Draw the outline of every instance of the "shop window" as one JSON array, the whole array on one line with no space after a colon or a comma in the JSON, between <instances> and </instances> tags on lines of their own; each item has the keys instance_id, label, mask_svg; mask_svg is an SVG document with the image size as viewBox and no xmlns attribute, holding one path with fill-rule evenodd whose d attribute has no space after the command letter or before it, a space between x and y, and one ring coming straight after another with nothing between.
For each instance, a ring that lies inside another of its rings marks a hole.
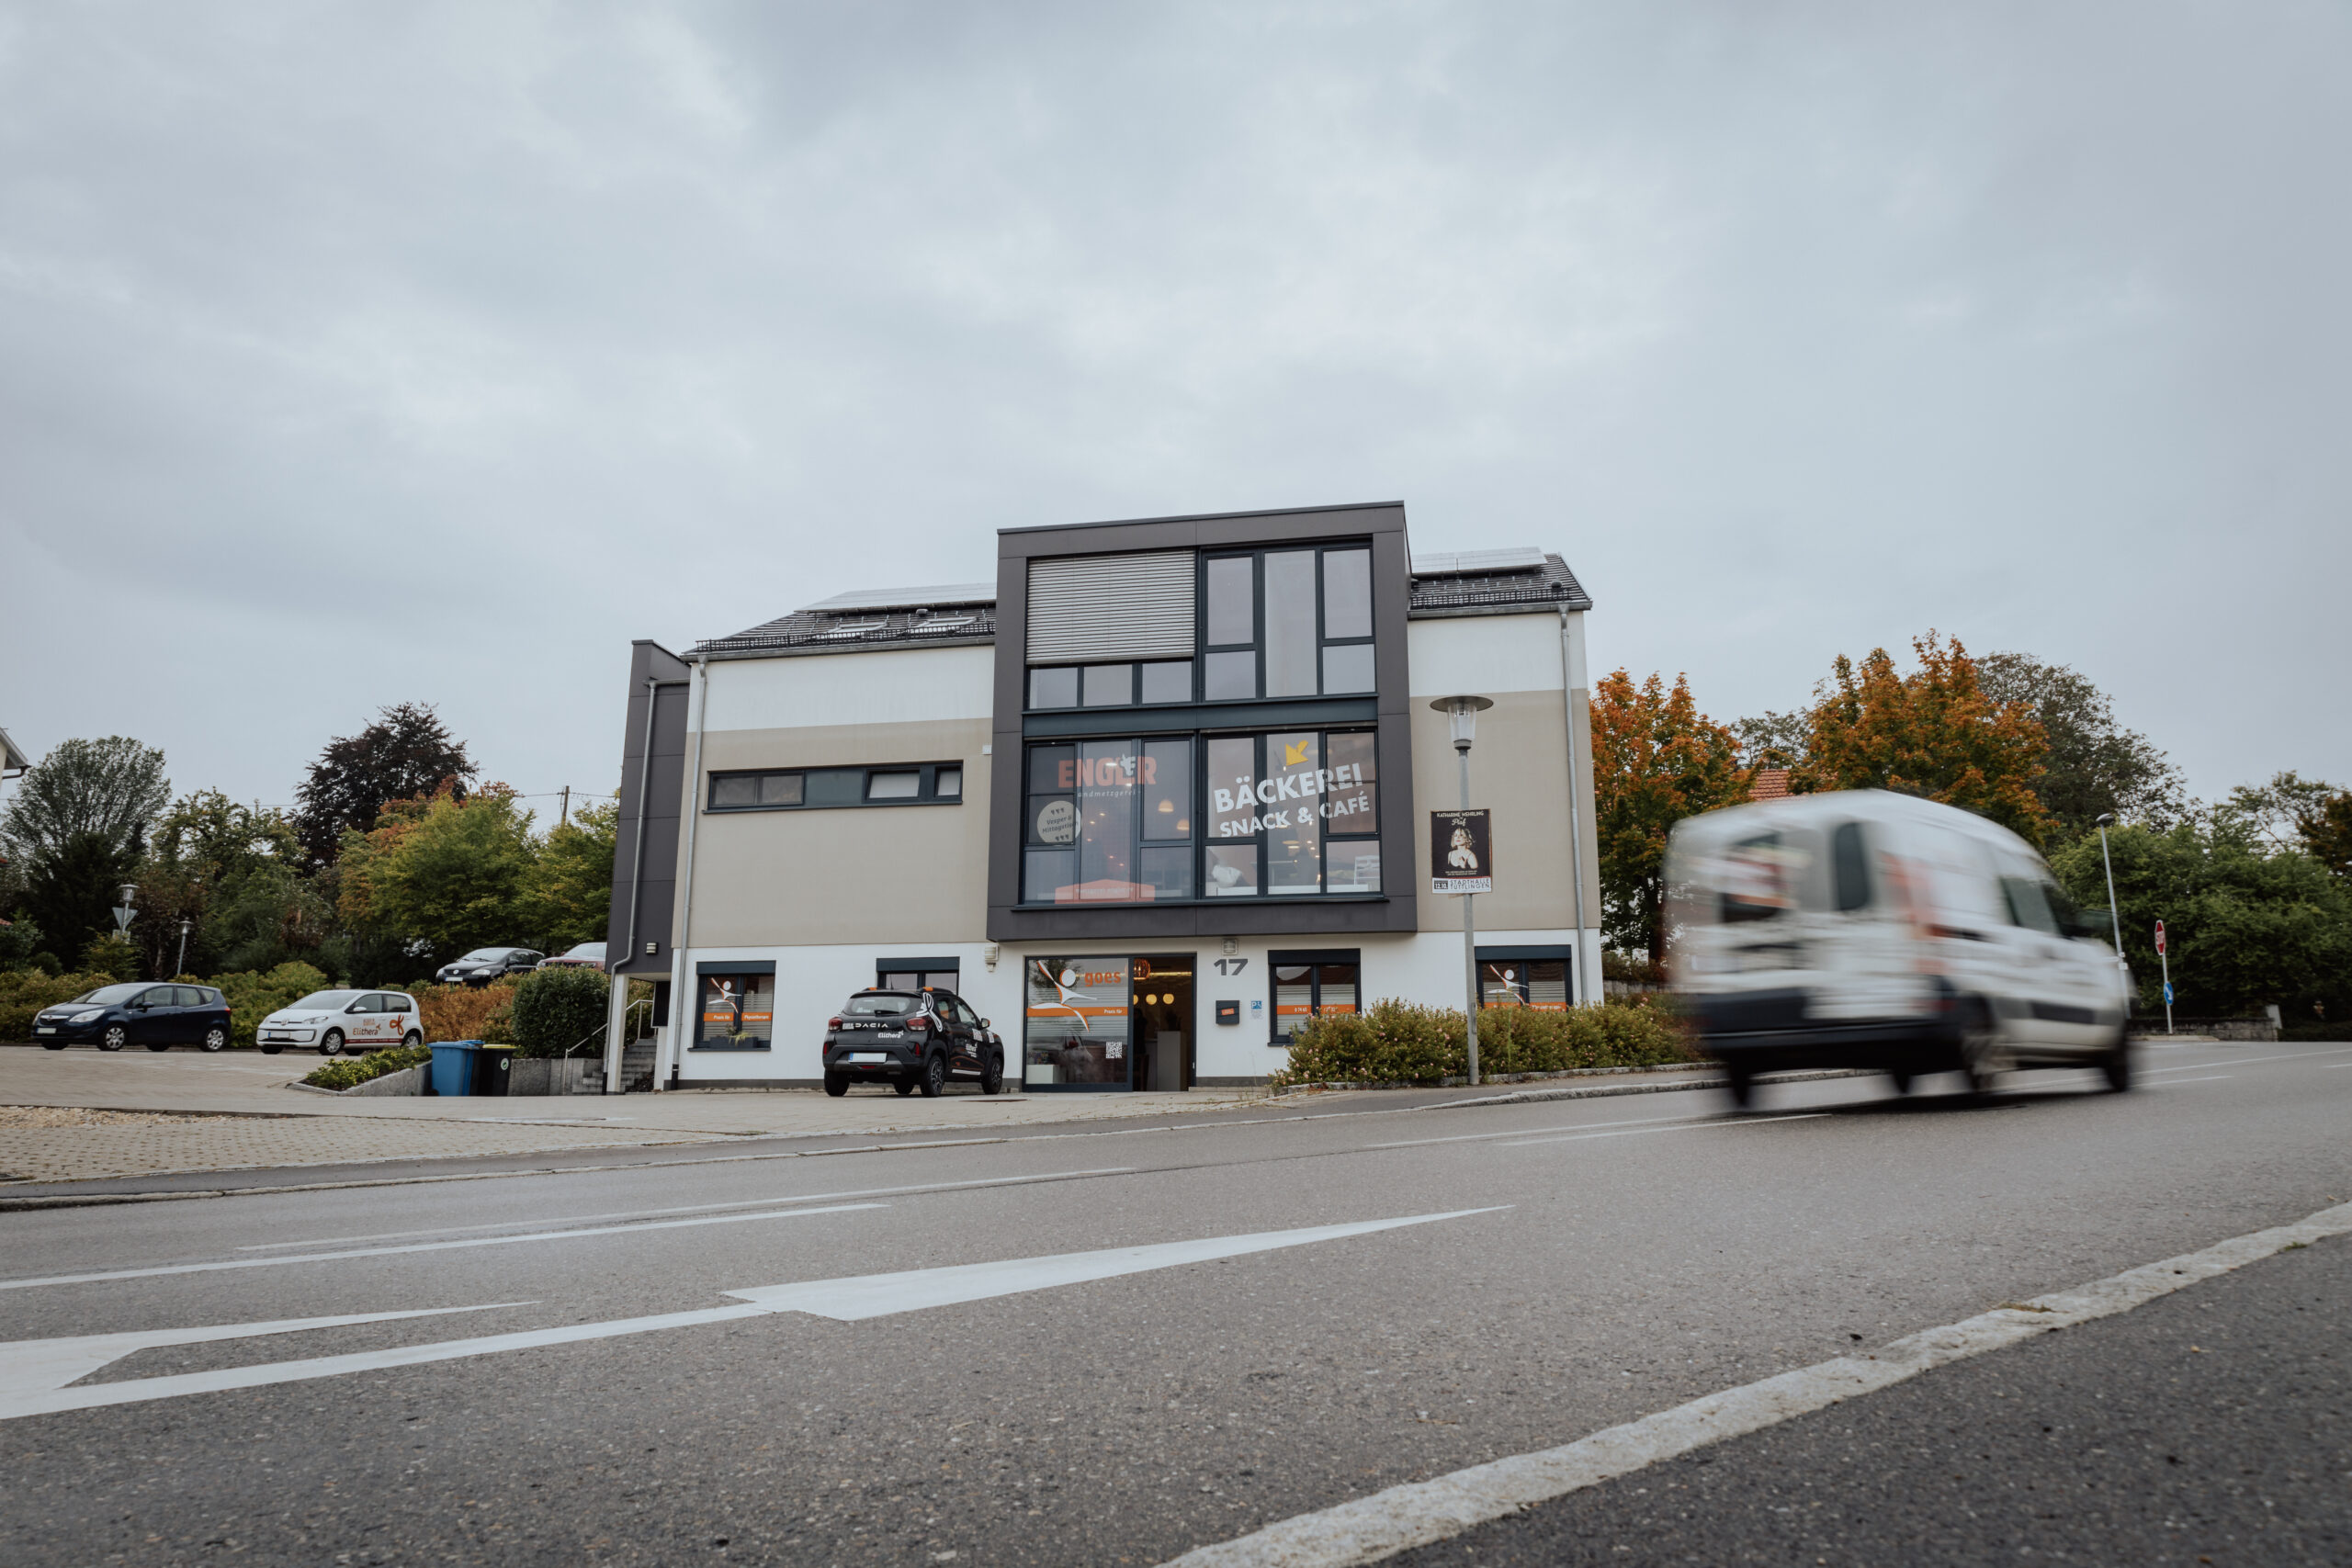
<instances>
[{"instance_id":1,"label":"shop window","mask_svg":"<svg viewBox=\"0 0 2352 1568\"><path fill-rule=\"evenodd\" d=\"M706 964L696 968L700 1004L692 1048L697 1050L768 1050L772 1043L775 983L773 964Z\"/></svg>"},{"instance_id":2,"label":"shop window","mask_svg":"<svg viewBox=\"0 0 2352 1568\"><path fill-rule=\"evenodd\" d=\"M1130 1084L1130 1021L1133 966L1128 958L1044 957L1026 961L1022 1070L1025 1085L1040 1088L1125 1089Z\"/></svg>"},{"instance_id":3,"label":"shop window","mask_svg":"<svg viewBox=\"0 0 2352 1568\"><path fill-rule=\"evenodd\" d=\"M1538 1010L1565 1011L1570 1000L1569 974L1570 950L1564 946L1554 948L1478 948L1481 1007L1527 1007Z\"/></svg>"},{"instance_id":4,"label":"shop window","mask_svg":"<svg viewBox=\"0 0 2352 1568\"><path fill-rule=\"evenodd\" d=\"M1362 694L1374 690L1369 548L1352 546L1335 548L1308 547L1209 557L1204 561L1203 692L1205 701Z\"/></svg>"},{"instance_id":5,"label":"shop window","mask_svg":"<svg viewBox=\"0 0 2352 1568\"><path fill-rule=\"evenodd\" d=\"M1273 995L1272 1044L1287 1045L1302 1024L1311 1018L1354 1014L1360 1008L1361 971L1358 953L1351 950L1317 953L1271 953L1267 961Z\"/></svg>"},{"instance_id":6,"label":"shop window","mask_svg":"<svg viewBox=\"0 0 2352 1568\"><path fill-rule=\"evenodd\" d=\"M1293 897L1326 894L1377 894L1381 889L1374 734L1306 730L1208 739L1206 892L1208 897Z\"/></svg>"},{"instance_id":7,"label":"shop window","mask_svg":"<svg viewBox=\"0 0 2352 1568\"><path fill-rule=\"evenodd\" d=\"M1192 741L1119 739L1031 747L1029 753L1029 785L1024 816L1024 900L1033 903L1130 903L1192 897L1193 784Z\"/></svg>"},{"instance_id":8,"label":"shop window","mask_svg":"<svg viewBox=\"0 0 2352 1568\"><path fill-rule=\"evenodd\" d=\"M712 812L854 807L865 806L958 804L963 794L961 763L910 764L883 766L715 773L709 776L708 810Z\"/></svg>"}]
</instances>

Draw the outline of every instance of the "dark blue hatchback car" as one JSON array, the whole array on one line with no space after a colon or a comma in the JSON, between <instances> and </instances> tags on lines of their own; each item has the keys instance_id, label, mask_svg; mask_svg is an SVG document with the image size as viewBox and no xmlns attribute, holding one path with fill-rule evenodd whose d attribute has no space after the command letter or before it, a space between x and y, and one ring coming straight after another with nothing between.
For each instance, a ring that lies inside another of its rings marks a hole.
<instances>
[{"instance_id":1,"label":"dark blue hatchback car","mask_svg":"<svg viewBox=\"0 0 2352 1568\"><path fill-rule=\"evenodd\" d=\"M140 1043L155 1052L186 1043L214 1053L229 1044L231 1012L222 992L211 987L173 983L119 983L98 987L74 1000L41 1010L34 1019L34 1040L49 1049L61 1049L74 1043L90 1043L106 1051L120 1050L128 1043Z\"/></svg>"}]
</instances>

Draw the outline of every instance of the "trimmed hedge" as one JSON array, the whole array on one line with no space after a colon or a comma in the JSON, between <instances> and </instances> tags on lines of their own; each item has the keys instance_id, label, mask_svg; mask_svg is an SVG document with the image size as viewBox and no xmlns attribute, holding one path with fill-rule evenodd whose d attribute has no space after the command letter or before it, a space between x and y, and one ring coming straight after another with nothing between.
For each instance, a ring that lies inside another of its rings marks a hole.
<instances>
[{"instance_id":1,"label":"trimmed hedge","mask_svg":"<svg viewBox=\"0 0 2352 1568\"><path fill-rule=\"evenodd\" d=\"M113 983L113 976L104 973L66 974L52 976L38 970L0 972L0 1041L27 1043L32 1040L32 1019L43 1009L67 1001L101 986Z\"/></svg>"},{"instance_id":2,"label":"trimmed hedge","mask_svg":"<svg viewBox=\"0 0 2352 1568\"><path fill-rule=\"evenodd\" d=\"M515 988L512 1008L512 1037L519 1056L529 1058L558 1057L603 1030L610 990L608 978L600 971L576 966L559 966L536 970L523 976Z\"/></svg>"},{"instance_id":3,"label":"trimmed hedge","mask_svg":"<svg viewBox=\"0 0 2352 1568\"><path fill-rule=\"evenodd\" d=\"M1668 1010L1645 998L1612 998L1601 1005L1552 1012L1521 1007L1487 1008L1479 1015L1481 1075L1557 1071L1583 1067L1649 1066L1700 1059L1684 1028ZM1466 1029L1463 1011L1415 1005L1391 998L1378 1001L1363 1013L1312 1019L1295 1035L1286 1069L1273 1076L1273 1083L1336 1082L1432 1083L1467 1071Z\"/></svg>"},{"instance_id":4,"label":"trimmed hedge","mask_svg":"<svg viewBox=\"0 0 2352 1568\"><path fill-rule=\"evenodd\" d=\"M314 1087L337 1090L346 1089L393 1072L431 1062L432 1053L429 1046L413 1048L396 1047L370 1053L356 1059L340 1058L330 1060L305 1076L301 1082Z\"/></svg>"}]
</instances>

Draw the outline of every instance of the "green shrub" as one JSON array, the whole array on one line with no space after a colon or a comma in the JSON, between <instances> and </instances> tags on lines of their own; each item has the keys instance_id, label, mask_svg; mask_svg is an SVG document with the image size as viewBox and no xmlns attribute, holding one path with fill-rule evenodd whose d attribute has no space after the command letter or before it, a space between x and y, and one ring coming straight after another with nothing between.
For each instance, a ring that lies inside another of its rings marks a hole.
<instances>
[{"instance_id":1,"label":"green shrub","mask_svg":"<svg viewBox=\"0 0 2352 1568\"><path fill-rule=\"evenodd\" d=\"M515 988L511 1007L511 1037L520 1057L557 1057L602 1031L610 993L607 976L597 971L574 965L537 969L523 976Z\"/></svg>"},{"instance_id":2,"label":"green shrub","mask_svg":"<svg viewBox=\"0 0 2352 1568\"><path fill-rule=\"evenodd\" d=\"M113 983L113 976L105 973L51 975L34 968L21 971L0 972L0 1042L30 1042L33 1018L41 1010L69 1000L100 986Z\"/></svg>"},{"instance_id":3,"label":"green shrub","mask_svg":"<svg viewBox=\"0 0 2352 1568\"><path fill-rule=\"evenodd\" d=\"M131 981L141 978L139 952L128 942L110 935L101 935L91 940L81 955L81 969L88 973L102 973L118 981Z\"/></svg>"},{"instance_id":4,"label":"green shrub","mask_svg":"<svg viewBox=\"0 0 2352 1568\"><path fill-rule=\"evenodd\" d=\"M407 1067L429 1063L433 1055L429 1047L422 1046L413 1048L397 1047L373 1052L356 1059L339 1058L328 1061L307 1075L301 1081L317 1088L342 1090Z\"/></svg>"},{"instance_id":5,"label":"green shrub","mask_svg":"<svg viewBox=\"0 0 2352 1568\"><path fill-rule=\"evenodd\" d=\"M312 992L329 987L328 976L303 962L283 963L264 973L247 971L214 976L203 983L221 990L232 1010L232 1044L240 1047L254 1047L258 1025L264 1018Z\"/></svg>"},{"instance_id":6,"label":"green shrub","mask_svg":"<svg viewBox=\"0 0 2352 1568\"><path fill-rule=\"evenodd\" d=\"M1582 1067L1648 1066L1697 1059L1687 1034L1669 1009L1641 998L1612 998L1600 1006L1553 1011L1521 1007L1482 1009L1479 1023L1481 1076L1565 1070ZM1274 1082L1430 1082L1467 1073L1466 1032L1463 1011L1409 1004L1391 998L1376 1001L1365 1013L1316 1018L1296 1032L1287 1066Z\"/></svg>"}]
</instances>

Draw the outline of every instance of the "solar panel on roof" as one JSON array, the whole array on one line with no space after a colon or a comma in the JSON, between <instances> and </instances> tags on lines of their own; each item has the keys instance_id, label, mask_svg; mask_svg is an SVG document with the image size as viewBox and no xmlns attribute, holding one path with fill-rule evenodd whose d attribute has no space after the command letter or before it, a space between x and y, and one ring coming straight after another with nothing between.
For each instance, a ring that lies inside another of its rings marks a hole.
<instances>
[{"instance_id":1,"label":"solar panel on roof","mask_svg":"<svg viewBox=\"0 0 2352 1568\"><path fill-rule=\"evenodd\" d=\"M996 591L994 582L851 591L802 607L801 613L816 613L993 604Z\"/></svg>"},{"instance_id":2,"label":"solar panel on roof","mask_svg":"<svg viewBox=\"0 0 2352 1568\"><path fill-rule=\"evenodd\" d=\"M1413 576L1421 578L1539 570L1546 564L1545 553L1530 546L1500 549L1415 555L1410 561Z\"/></svg>"}]
</instances>

